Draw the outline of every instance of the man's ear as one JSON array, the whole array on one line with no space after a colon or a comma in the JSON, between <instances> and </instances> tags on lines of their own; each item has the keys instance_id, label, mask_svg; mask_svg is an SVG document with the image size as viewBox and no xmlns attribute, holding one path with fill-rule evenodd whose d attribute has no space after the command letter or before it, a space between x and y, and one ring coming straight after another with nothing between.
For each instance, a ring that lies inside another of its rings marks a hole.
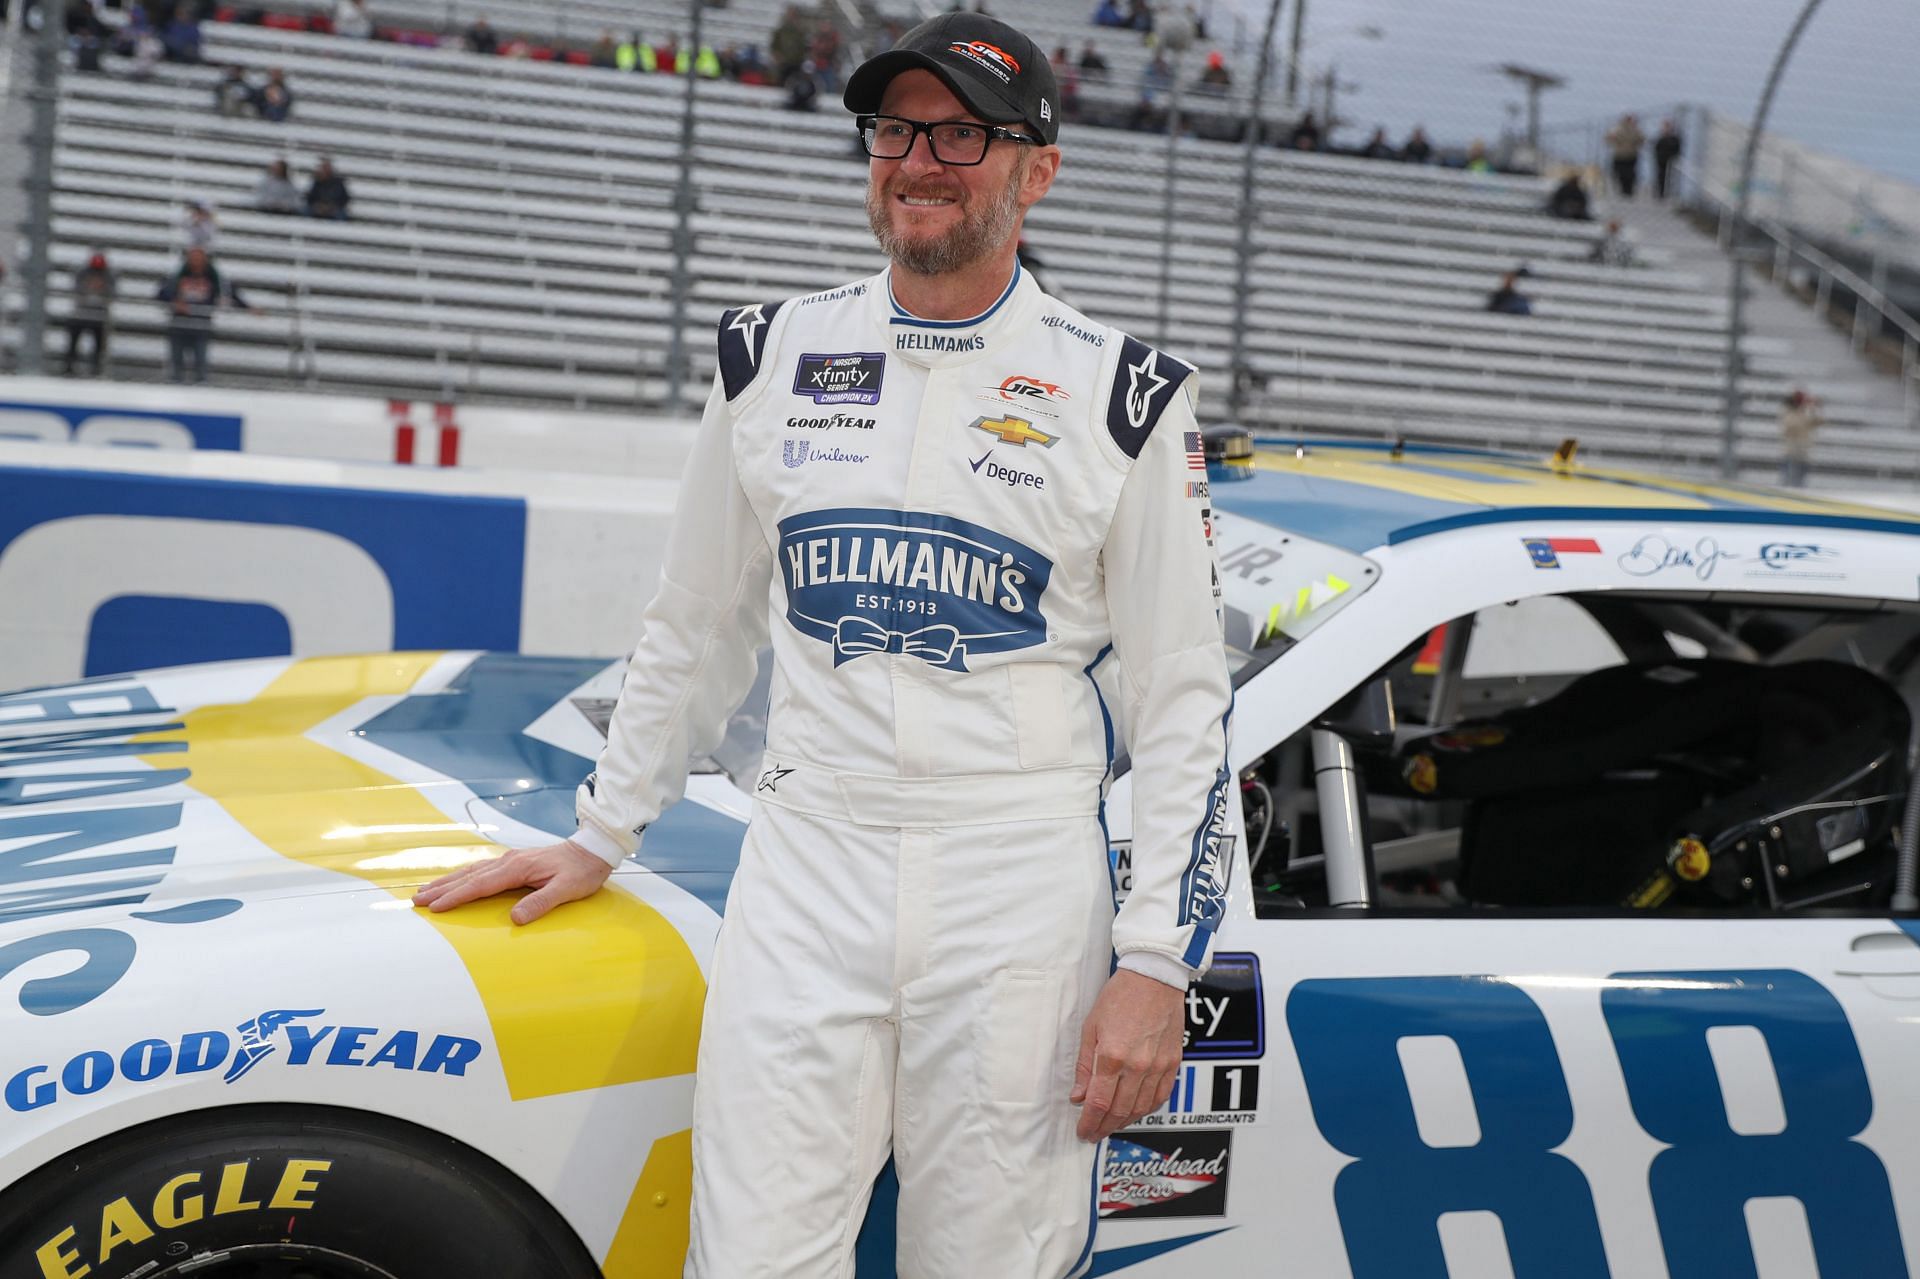
<instances>
[{"instance_id":1,"label":"man's ear","mask_svg":"<svg viewBox=\"0 0 1920 1279\"><path fill-rule=\"evenodd\" d=\"M1019 198L1023 208L1031 207L1047 194L1057 175L1062 161L1062 152L1058 146L1050 145L1036 148L1028 158Z\"/></svg>"}]
</instances>

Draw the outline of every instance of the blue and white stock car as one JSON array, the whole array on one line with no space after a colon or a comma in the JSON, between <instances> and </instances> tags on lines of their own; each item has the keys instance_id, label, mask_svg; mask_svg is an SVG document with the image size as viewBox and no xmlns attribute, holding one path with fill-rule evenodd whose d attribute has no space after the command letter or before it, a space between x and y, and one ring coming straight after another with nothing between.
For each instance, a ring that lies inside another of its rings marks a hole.
<instances>
[{"instance_id":1,"label":"blue and white stock car","mask_svg":"<svg viewBox=\"0 0 1920 1279\"><path fill-rule=\"evenodd\" d=\"M1920 661L1920 522L1867 508L1470 452L1288 443L1214 479L1213 516L1238 693L1234 750L1242 803L1219 960L1188 998L1188 1057L1168 1107L1106 1144L1094 1274L1173 1276L1892 1279L1920 1268L1920 920L1910 909L1916 822L1906 779ZM741 840L757 725L747 713L607 891L519 930L496 900L435 917L409 907L409 891L448 868L571 831L571 790L597 753L623 664L461 653L248 661L120 676L0 696L0 1279L677 1276L686 1241L691 1083L706 967ZM860 1243L862 1279L894 1274L885 1184ZM1129 775L1109 801L1118 883L1127 880Z\"/></svg>"}]
</instances>

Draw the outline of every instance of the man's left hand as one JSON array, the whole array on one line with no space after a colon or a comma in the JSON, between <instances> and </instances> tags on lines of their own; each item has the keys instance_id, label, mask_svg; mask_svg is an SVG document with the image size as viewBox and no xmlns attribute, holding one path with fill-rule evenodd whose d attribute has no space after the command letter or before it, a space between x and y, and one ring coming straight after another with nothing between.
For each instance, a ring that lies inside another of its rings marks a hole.
<instances>
[{"instance_id":1,"label":"man's left hand","mask_svg":"<svg viewBox=\"0 0 1920 1279\"><path fill-rule=\"evenodd\" d=\"M1083 1107L1076 1130L1080 1139L1094 1143L1154 1112L1168 1100L1183 1052L1185 1023L1183 1008L1185 992L1129 969L1115 970L1098 996L1083 1028L1071 1102Z\"/></svg>"}]
</instances>

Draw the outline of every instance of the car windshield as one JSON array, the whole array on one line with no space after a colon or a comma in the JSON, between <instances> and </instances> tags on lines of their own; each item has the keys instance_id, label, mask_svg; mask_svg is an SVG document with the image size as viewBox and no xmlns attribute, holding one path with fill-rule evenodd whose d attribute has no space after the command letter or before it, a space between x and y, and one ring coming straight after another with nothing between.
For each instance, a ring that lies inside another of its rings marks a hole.
<instances>
[{"instance_id":1,"label":"car windshield","mask_svg":"<svg viewBox=\"0 0 1920 1279\"><path fill-rule=\"evenodd\" d=\"M1361 595L1380 578L1379 568L1360 554L1215 509L1212 530L1217 550L1228 662L1238 682L1285 651Z\"/></svg>"}]
</instances>

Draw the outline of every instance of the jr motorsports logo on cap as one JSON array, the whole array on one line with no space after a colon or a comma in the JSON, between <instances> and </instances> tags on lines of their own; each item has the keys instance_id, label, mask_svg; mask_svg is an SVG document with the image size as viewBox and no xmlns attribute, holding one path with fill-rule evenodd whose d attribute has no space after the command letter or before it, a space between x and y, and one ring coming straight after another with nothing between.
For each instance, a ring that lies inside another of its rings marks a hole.
<instances>
[{"instance_id":1,"label":"jr motorsports logo on cap","mask_svg":"<svg viewBox=\"0 0 1920 1279\"><path fill-rule=\"evenodd\" d=\"M1045 641L1047 624L1040 608L1052 570L1051 561L1019 542L979 525L942 515L875 508L840 508L798 514L780 522L778 562L787 598L787 620L799 632L832 645L835 666L868 654L913 656L941 668L965 672L969 655L1009 652L1037 645Z\"/></svg>"},{"instance_id":2,"label":"jr motorsports logo on cap","mask_svg":"<svg viewBox=\"0 0 1920 1279\"><path fill-rule=\"evenodd\" d=\"M1013 76L1018 74L1021 69L1019 61L996 45L978 40L965 41L954 41L949 46L950 51L969 59L998 77L1005 83L1011 83Z\"/></svg>"},{"instance_id":3,"label":"jr motorsports logo on cap","mask_svg":"<svg viewBox=\"0 0 1920 1279\"><path fill-rule=\"evenodd\" d=\"M793 394L809 396L818 405L851 403L874 405L880 401L885 361L884 353L856 353L835 354L802 354L799 359L793 389Z\"/></svg>"}]
</instances>

